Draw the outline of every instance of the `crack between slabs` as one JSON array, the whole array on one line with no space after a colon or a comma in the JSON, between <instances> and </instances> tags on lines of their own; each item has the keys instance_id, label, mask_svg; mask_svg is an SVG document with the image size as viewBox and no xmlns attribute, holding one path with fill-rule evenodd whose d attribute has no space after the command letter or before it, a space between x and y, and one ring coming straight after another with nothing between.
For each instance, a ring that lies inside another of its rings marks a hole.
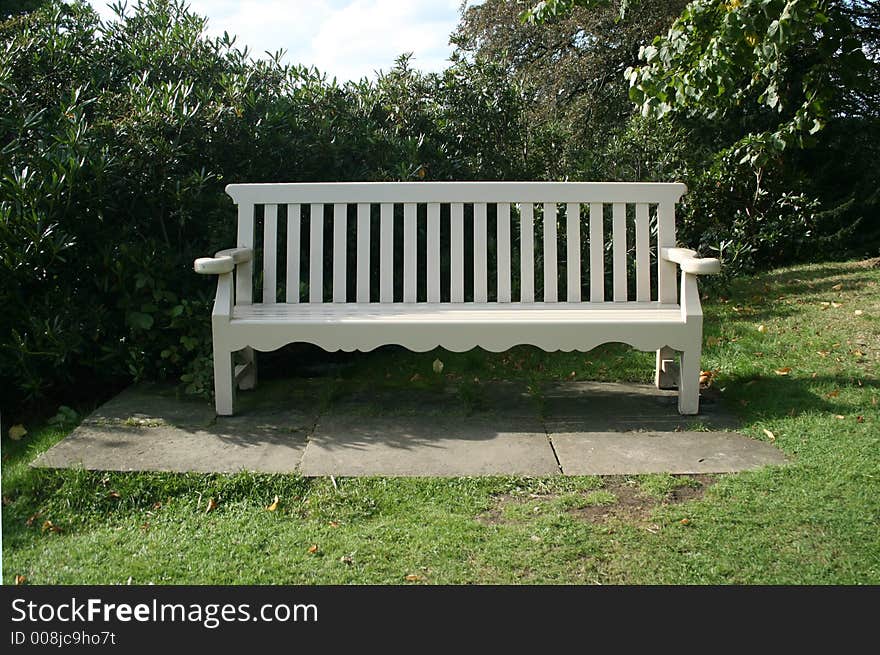
<instances>
[{"instance_id":1,"label":"crack between slabs","mask_svg":"<svg viewBox=\"0 0 880 655\"><path fill-rule=\"evenodd\" d=\"M565 474L560 460L555 448L551 435L547 429L546 425L542 423L546 438L550 447L558 467L560 474Z\"/></svg>"}]
</instances>

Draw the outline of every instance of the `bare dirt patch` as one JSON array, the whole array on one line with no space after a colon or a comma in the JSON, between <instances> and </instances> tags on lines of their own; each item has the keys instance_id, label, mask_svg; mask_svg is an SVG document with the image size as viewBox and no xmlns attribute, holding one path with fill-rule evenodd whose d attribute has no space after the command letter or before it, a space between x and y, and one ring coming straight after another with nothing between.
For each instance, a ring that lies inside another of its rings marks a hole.
<instances>
[{"instance_id":1,"label":"bare dirt patch","mask_svg":"<svg viewBox=\"0 0 880 655\"><path fill-rule=\"evenodd\" d=\"M613 503L584 506L565 510L571 515L594 524L601 524L613 519L618 519L633 523L646 522L656 507L663 505L673 505L702 498L707 488L716 482L714 475L699 474L679 477L687 478L687 483L674 488L661 498L647 494L640 486L637 480L620 476L608 476L603 479L604 484L600 490L614 495L616 499ZM557 494L524 497L506 494L498 497L495 505L477 516L477 520L484 525L498 525L509 523L510 519L505 516L504 507L513 504L523 504L539 498L543 500L552 500ZM583 491L584 497L598 490Z\"/></svg>"}]
</instances>

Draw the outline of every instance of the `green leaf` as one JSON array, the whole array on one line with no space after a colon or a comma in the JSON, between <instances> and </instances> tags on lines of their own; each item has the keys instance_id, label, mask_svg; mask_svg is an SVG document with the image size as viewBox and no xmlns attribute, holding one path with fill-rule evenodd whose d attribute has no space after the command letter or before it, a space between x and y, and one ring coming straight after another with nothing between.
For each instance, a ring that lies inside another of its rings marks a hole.
<instances>
[{"instance_id":1,"label":"green leaf","mask_svg":"<svg viewBox=\"0 0 880 655\"><path fill-rule=\"evenodd\" d=\"M154 320L152 316L148 314L140 312L128 312L126 318L127 324L136 329L145 330L149 330L154 325Z\"/></svg>"}]
</instances>

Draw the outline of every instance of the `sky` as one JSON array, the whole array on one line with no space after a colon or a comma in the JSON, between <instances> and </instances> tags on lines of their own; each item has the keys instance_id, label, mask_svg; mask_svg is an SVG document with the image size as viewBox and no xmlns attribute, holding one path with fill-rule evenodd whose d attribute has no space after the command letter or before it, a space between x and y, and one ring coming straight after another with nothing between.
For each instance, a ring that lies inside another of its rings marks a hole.
<instances>
[{"instance_id":1,"label":"sky","mask_svg":"<svg viewBox=\"0 0 880 655\"><path fill-rule=\"evenodd\" d=\"M445 68L452 51L448 37L457 25L461 0L189 0L192 11L208 18L208 35L219 36L225 31L237 37L236 46L247 46L255 58L280 49L287 50L286 63L315 66L329 78L336 77L340 83L365 77L374 79L378 70L389 70L398 56L406 52L413 52L412 67L427 72L439 72ZM107 0L88 0L105 19L113 15L107 6Z\"/></svg>"}]
</instances>

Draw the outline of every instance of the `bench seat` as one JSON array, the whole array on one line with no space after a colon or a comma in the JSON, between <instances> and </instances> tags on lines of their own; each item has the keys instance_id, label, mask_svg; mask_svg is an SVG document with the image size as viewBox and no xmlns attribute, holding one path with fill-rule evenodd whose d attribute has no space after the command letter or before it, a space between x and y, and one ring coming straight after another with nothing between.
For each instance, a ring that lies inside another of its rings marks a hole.
<instances>
[{"instance_id":1,"label":"bench seat","mask_svg":"<svg viewBox=\"0 0 880 655\"><path fill-rule=\"evenodd\" d=\"M588 350L600 344L615 341L625 343L642 350L656 350L664 346L676 347L685 322L680 306L653 302L616 304L561 303L550 306L543 303L472 303L453 305L448 303L330 304L257 304L235 306L225 335L234 348L249 346L264 351L274 350L290 342L292 333L298 341L315 344L327 350L367 351L386 344L396 344L421 353L439 346L459 353L478 346L497 353L519 344L533 345L548 351Z\"/></svg>"}]
</instances>

